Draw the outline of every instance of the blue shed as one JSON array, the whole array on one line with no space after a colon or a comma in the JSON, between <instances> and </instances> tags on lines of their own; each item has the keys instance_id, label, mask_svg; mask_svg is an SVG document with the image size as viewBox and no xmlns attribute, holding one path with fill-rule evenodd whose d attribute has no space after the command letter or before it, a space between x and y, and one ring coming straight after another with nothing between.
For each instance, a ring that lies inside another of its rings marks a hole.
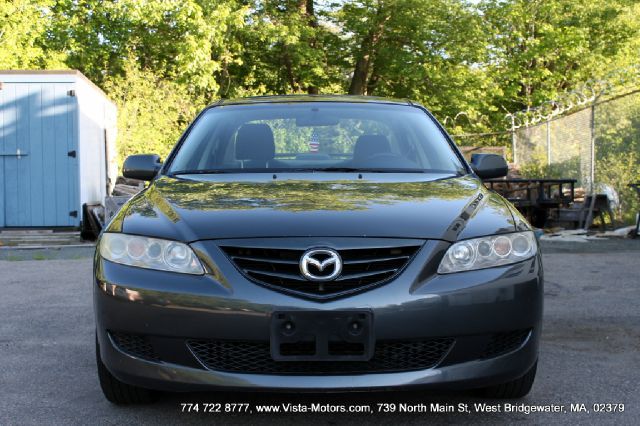
<instances>
[{"instance_id":1,"label":"blue shed","mask_svg":"<svg viewBox=\"0 0 640 426\"><path fill-rule=\"evenodd\" d=\"M117 169L115 147L116 125L116 107L101 90L78 71L0 71L0 228L43 227L80 227L84 204L102 204L116 178Z\"/></svg>"}]
</instances>

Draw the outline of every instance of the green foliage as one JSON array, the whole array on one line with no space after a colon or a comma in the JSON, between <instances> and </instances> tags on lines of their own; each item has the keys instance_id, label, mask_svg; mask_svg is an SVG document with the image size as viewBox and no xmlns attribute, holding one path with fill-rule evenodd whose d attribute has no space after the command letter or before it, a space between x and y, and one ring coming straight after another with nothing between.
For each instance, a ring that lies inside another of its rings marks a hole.
<instances>
[{"instance_id":1,"label":"green foliage","mask_svg":"<svg viewBox=\"0 0 640 426\"><path fill-rule=\"evenodd\" d=\"M502 84L492 103L498 103L510 111L516 111L558 98L559 93L575 88L576 84L594 78L602 77L612 70L625 64L637 62L637 50L632 54L639 41L640 22L633 18L639 11L637 2L628 0L611 1L607 0L596 0L581 2L574 0L484 0L479 4L491 35L489 48L492 60L487 66L487 72Z\"/></svg>"},{"instance_id":2,"label":"green foliage","mask_svg":"<svg viewBox=\"0 0 640 426\"><path fill-rule=\"evenodd\" d=\"M159 77L181 83L191 89L215 91L218 87L213 75L220 64L212 58L212 43L220 38L219 20L224 21L228 12L216 9L207 17L197 1L172 0L164 1L134 0L104 1L86 0L59 0L52 9L56 19L52 31L53 42L68 55L67 63L72 67L80 70L99 84L114 76L124 77L128 60L133 58L141 69L152 71Z\"/></svg>"},{"instance_id":3,"label":"green foliage","mask_svg":"<svg viewBox=\"0 0 640 426\"><path fill-rule=\"evenodd\" d=\"M543 158L533 158L519 169L519 171L524 177L535 178L549 178L553 179L570 178L578 178L577 173L580 169L580 157L573 157L561 162L556 162L552 164L546 164L546 156Z\"/></svg>"},{"instance_id":4,"label":"green foliage","mask_svg":"<svg viewBox=\"0 0 640 426\"><path fill-rule=\"evenodd\" d=\"M54 0L45 1L27 0L0 0L0 69L63 68L65 56L61 53L49 49L46 36L46 32L53 22L50 10Z\"/></svg>"},{"instance_id":5,"label":"green foliage","mask_svg":"<svg viewBox=\"0 0 640 426\"><path fill-rule=\"evenodd\" d=\"M627 184L640 182L640 93L603 104L596 107L596 182L609 185L619 192L620 202L619 214L624 222L631 223L635 220L635 215L640 209L640 201L634 191Z\"/></svg>"},{"instance_id":6,"label":"green foliage","mask_svg":"<svg viewBox=\"0 0 640 426\"><path fill-rule=\"evenodd\" d=\"M254 1L252 7L244 9L245 27L237 27L236 35L237 59L227 67L229 81L221 81L222 86L225 82L223 96L241 96L256 94L308 93L322 93L343 92L344 72L347 63L339 58L340 40L335 28L329 28L321 19L324 13L316 11L314 2L304 0L290 1Z\"/></svg>"},{"instance_id":7,"label":"green foliage","mask_svg":"<svg viewBox=\"0 0 640 426\"><path fill-rule=\"evenodd\" d=\"M460 111L465 111L473 121L472 126L477 129L476 117L490 109L485 105L486 92L491 89L492 83L480 65L488 60L487 37L483 30L482 16L464 2L445 0L411 0L377 1L368 0L346 3L336 14L336 20L343 27L350 28L353 33L346 41L347 47L356 62L356 73L351 82L350 89L352 94L370 94L413 99L424 103L439 117L455 116ZM363 61L363 81L355 85L359 61Z\"/></svg>"},{"instance_id":8,"label":"green foliage","mask_svg":"<svg viewBox=\"0 0 640 426\"><path fill-rule=\"evenodd\" d=\"M595 122L595 176L596 190L603 191L603 186L607 186L617 192L619 203L616 213L619 219L626 223L633 223L636 213L640 208L639 200L635 193L628 185L635 182L640 182L640 92L597 104L592 112ZM552 164L547 165L546 141L541 140L538 126L538 136L529 141L530 147L527 154L527 159L519 170L525 177L576 178L587 177L590 173L590 132L589 123L575 117L581 115L583 119L592 115L590 108L559 119L551 123L556 129L555 136L562 143L555 142L555 149L552 149ZM560 133L574 138L562 139ZM535 128L528 128L530 135ZM586 185L579 180L578 185ZM563 132L557 132L560 127Z\"/></svg>"},{"instance_id":9,"label":"green foliage","mask_svg":"<svg viewBox=\"0 0 640 426\"><path fill-rule=\"evenodd\" d=\"M349 93L411 98L428 106L454 134L504 130L504 113L539 104L611 70L636 62L640 44L640 4L632 0L596 0L586 3L575 0L362 0L351 1L305 0L117 0L0 0L0 66L7 68L77 68L103 88L127 84L129 62L134 61L137 68L162 84L174 85L197 109L217 98L286 93Z\"/></svg>"},{"instance_id":10,"label":"green foliage","mask_svg":"<svg viewBox=\"0 0 640 426\"><path fill-rule=\"evenodd\" d=\"M114 98L119 107L119 149L121 158L132 153L157 152L165 156L196 111L218 98L291 93L345 93L410 98L428 106L453 134L485 132L497 134L481 138L458 138L458 142L474 146L511 144L509 137L498 133L508 127L504 113L538 105L621 67L638 62L640 47L640 3L635 0L370 0L339 1L319 0L0 0L0 68L77 68ZM637 115L598 137L606 147L599 154L619 187L624 180L637 180L638 148ZM534 174L553 174L557 172L534 162L529 167ZM341 141L334 148L338 152L345 135L319 135Z\"/></svg>"},{"instance_id":11,"label":"green foliage","mask_svg":"<svg viewBox=\"0 0 640 426\"><path fill-rule=\"evenodd\" d=\"M118 107L118 137L117 142L120 165L126 156L138 153L156 153L165 158L185 127L193 118L197 112L198 108L184 86L174 82L159 78L149 70L140 70L135 62L129 61L123 65L124 78L109 78L105 83L105 88Z\"/></svg>"}]
</instances>

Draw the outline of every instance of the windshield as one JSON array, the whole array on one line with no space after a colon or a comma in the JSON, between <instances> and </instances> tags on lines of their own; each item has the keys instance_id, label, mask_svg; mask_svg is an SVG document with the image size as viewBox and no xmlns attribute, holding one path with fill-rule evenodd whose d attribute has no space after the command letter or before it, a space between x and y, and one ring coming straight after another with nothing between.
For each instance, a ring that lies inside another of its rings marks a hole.
<instances>
[{"instance_id":1,"label":"windshield","mask_svg":"<svg viewBox=\"0 0 640 426\"><path fill-rule=\"evenodd\" d=\"M346 171L464 173L464 167L438 127L424 111L411 106L380 104L317 102L275 103L218 106L204 112L191 129L168 169L168 174L217 173L231 172Z\"/></svg>"}]
</instances>

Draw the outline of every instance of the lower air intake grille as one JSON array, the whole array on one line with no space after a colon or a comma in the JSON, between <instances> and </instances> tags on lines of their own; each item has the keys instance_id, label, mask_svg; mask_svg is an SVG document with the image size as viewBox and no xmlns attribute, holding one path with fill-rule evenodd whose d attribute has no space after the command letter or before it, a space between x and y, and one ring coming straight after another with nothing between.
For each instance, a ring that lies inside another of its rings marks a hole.
<instances>
[{"instance_id":1,"label":"lower air intake grille","mask_svg":"<svg viewBox=\"0 0 640 426\"><path fill-rule=\"evenodd\" d=\"M430 340L418 341L383 341L376 344L375 352L373 358L368 361L350 361L328 362L324 361L304 362L289 361L279 362L272 360L270 352L270 344L266 342L234 341L190 340L187 345L204 366L212 370L242 373L306 375L369 373L399 372L426 369L436 366L449 351L454 342L454 338L435 338Z\"/></svg>"},{"instance_id":2,"label":"lower air intake grille","mask_svg":"<svg viewBox=\"0 0 640 426\"><path fill-rule=\"evenodd\" d=\"M306 249L289 249L221 246L221 248L246 278L269 287L314 298L328 298L350 293L377 285L389 281L399 274L418 250L421 245L407 245L395 247L373 247L358 249L338 250L343 266L341 274L333 281L317 282L310 281L301 275L299 262Z\"/></svg>"},{"instance_id":3,"label":"lower air intake grille","mask_svg":"<svg viewBox=\"0 0 640 426\"><path fill-rule=\"evenodd\" d=\"M155 352L147 337L145 336L119 332L109 332L110 335L113 341L120 350L132 356L150 361L159 362L160 358Z\"/></svg>"},{"instance_id":4,"label":"lower air intake grille","mask_svg":"<svg viewBox=\"0 0 640 426\"><path fill-rule=\"evenodd\" d=\"M484 351L483 358L490 358L505 354L519 348L526 340L530 333L530 329L520 330L495 334L491 338Z\"/></svg>"}]
</instances>

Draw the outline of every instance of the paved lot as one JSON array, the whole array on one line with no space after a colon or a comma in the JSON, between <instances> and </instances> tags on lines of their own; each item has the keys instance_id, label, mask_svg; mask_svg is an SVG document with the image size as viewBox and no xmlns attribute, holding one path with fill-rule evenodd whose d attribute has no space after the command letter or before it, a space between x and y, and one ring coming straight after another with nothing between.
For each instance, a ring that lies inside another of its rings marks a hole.
<instances>
[{"instance_id":1,"label":"paved lot","mask_svg":"<svg viewBox=\"0 0 640 426\"><path fill-rule=\"evenodd\" d=\"M115 407L105 401L99 389L94 363L91 288L91 259L0 262L0 424L173 424L180 422L227 424L304 422L314 424L360 424L364 421L391 423L509 423L640 424L640 251L628 251L620 252L567 254L545 254L546 286L546 308L543 338L537 381L530 396L521 402L527 404L561 404L582 403L593 412L593 403L624 403L624 413L582 413L546 414L500 413L471 415L467 413L375 414L225 414L181 413L181 402L249 402L253 405L289 403L370 404L375 410L378 402L421 404L436 402L453 404L467 403L473 412L473 403L478 401L468 394L423 392L392 392L366 394L312 395L220 393L164 396L156 405L137 407Z\"/></svg>"}]
</instances>

